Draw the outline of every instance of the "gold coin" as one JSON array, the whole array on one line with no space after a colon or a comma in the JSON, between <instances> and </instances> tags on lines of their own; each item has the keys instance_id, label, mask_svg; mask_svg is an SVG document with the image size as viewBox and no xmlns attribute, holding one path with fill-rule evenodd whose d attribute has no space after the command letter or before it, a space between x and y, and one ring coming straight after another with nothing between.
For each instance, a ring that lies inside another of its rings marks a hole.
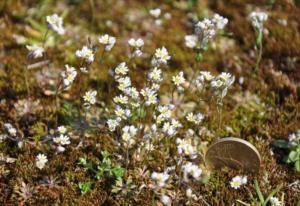
<instances>
[{"instance_id":1,"label":"gold coin","mask_svg":"<svg viewBox=\"0 0 300 206\"><path fill-rule=\"evenodd\" d=\"M217 169L224 167L240 170L247 172L255 173L259 172L261 160L259 153L253 145L247 141L237 138L231 137L223 138L217 141L210 146L207 151L205 157L205 162L210 168Z\"/></svg>"}]
</instances>

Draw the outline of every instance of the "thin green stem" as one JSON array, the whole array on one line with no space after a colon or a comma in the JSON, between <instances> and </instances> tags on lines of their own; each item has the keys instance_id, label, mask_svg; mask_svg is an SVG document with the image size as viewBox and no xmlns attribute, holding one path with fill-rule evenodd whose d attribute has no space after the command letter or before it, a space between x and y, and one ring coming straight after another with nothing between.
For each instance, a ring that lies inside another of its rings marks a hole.
<instances>
[{"instance_id":1,"label":"thin green stem","mask_svg":"<svg viewBox=\"0 0 300 206\"><path fill-rule=\"evenodd\" d=\"M261 41L260 39L258 46L257 44L258 48L258 54L256 62L255 71L256 72L258 71L260 62L262 58L263 49L262 44L262 38L261 36ZM261 30L259 35L262 35L262 31Z\"/></svg>"}]
</instances>

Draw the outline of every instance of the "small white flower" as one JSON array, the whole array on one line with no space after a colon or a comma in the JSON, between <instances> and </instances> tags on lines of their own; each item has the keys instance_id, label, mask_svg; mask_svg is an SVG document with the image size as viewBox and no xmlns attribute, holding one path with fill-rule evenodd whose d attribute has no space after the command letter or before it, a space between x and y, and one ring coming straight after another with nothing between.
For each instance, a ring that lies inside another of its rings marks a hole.
<instances>
[{"instance_id":1,"label":"small white flower","mask_svg":"<svg viewBox=\"0 0 300 206\"><path fill-rule=\"evenodd\" d=\"M59 137L53 138L53 141L58 144L61 145L67 145L71 143L70 140L70 139L67 135L61 134Z\"/></svg>"},{"instance_id":2,"label":"small white flower","mask_svg":"<svg viewBox=\"0 0 300 206\"><path fill-rule=\"evenodd\" d=\"M168 174L164 172L164 173L153 172L151 175L151 177L156 183L159 188L160 186L160 188L165 186L167 180L169 179L170 175L168 175Z\"/></svg>"},{"instance_id":3,"label":"small white flower","mask_svg":"<svg viewBox=\"0 0 300 206\"><path fill-rule=\"evenodd\" d=\"M230 184L232 188L237 189L238 189L243 185L247 183L247 177L245 176L236 176L231 180Z\"/></svg>"},{"instance_id":4,"label":"small white flower","mask_svg":"<svg viewBox=\"0 0 300 206\"><path fill-rule=\"evenodd\" d=\"M111 132L115 131L116 127L119 126L120 122L119 120L115 119L109 119L107 122L109 129Z\"/></svg>"},{"instance_id":5,"label":"small white flower","mask_svg":"<svg viewBox=\"0 0 300 206\"><path fill-rule=\"evenodd\" d=\"M97 91L93 90L89 90L91 91L87 91L83 97L84 101L89 104L92 105L96 103L96 99Z\"/></svg>"},{"instance_id":6,"label":"small white flower","mask_svg":"<svg viewBox=\"0 0 300 206\"><path fill-rule=\"evenodd\" d=\"M52 30L56 32L60 35L63 35L65 32L65 30L63 26L63 18L57 15L58 14L54 14L50 16L48 16L47 15L46 20L48 24L48 25Z\"/></svg>"},{"instance_id":7,"label":"small white flower","mask_svg":"<svg viewBox=\"0 0 300 206\"><path fill-rule=\"evenodd\" d=\"M140 38L136 39L132 38L128 40L128 44L132 47L136 48L140 48L144 46L144 42L143 39Z\"/></svg>"},{"instance_id":8,"label":"small white flower","mask_svg":"<svg viewBox=\"0 0 300 206\"><path fill-rule=\"evenodd\" d=\"M30 58L34 58L35 59L43 56L44 50L45 49L41 47L36 45L27 45L26 47L29 51L28 57Z\"/></svg>"},{"instance_id":9,"label":"small white flower","mask_svg":"<svg viewBox=\"0 0 300 206\"><path fill-rule=\"evenodd\" d=\"M187 183L188 181L188 176L190 175L196 180L200 180L202 172L202 169L196 165L195 165L190 162L186 163L182 168L184 173L184 179Z\"/></svg>"},{"instance_id":10,"label":"small white flower","mask_svg":"<svg viewBox=\"0 0 300 206\"><path fill-rule=\"evenodd\" d=\"M136 136L137 132L137 128L132 125L130 125L125 126L122 130L123 134L122 132L122 140L126 142L125 143L129 146L130 146L135 143L134 137Z\"/></svg>"},{"instance_id":11,"label":"small white flower","mask_svg":"<svg viewBox=\"0 0 300 206\"><path fill-rule=\"evenodd\" d=\"M185 83L185 79L183 75L184 75L182 71L177 75L172 77L172 80L174 84L178 87L183 85Z\"/></svg>"},{"instance_id":12,"label":"small white flower","mask_svg":"<svg viewBox=\"0 0 300 206\"><path fill-rule=\"evenodd\" d=\"M159 68L155 67L148 75L149 79L154 82L161 82L162 80L162 72Z\"/></svg>"},{"instance_id":13,"label":"small white flower","mask_svg":"<svg viewBox=\"0 0 300 206\"><path fill-rule=\"evenodd\" d=\"M161 9L157 8L156 9L152 9L149 11L150 15L154 16L152 17L158 18L159 17L161 13Z\"/></svg>"},{"instance_id":14,"label":"small white flower","mask_svg":"<svg viewBox=\"0 0 300 206\"><path fill-rule=\"evenodd\" d=\"M190 139L184 140L186 139L181 139L177 138L176 140L178 153L181 154L183 153L185 155L190 156L191 159L195 159L197 156L197 151L196 147L195 147L191 144L191 140Z\"/></svg>"},{"instance_id":15,"label":"small white flower","mask_svg":"<svg viewBox=\"0 0 300 206\"><path fill-rule=\"evenodd\" d=\"M145 99L145 104L148 106L154 104L154 105L158 103L157 95L156 91L153 90L147 87L147 88L141 90L141 93L142 95Z\"/></svg>"},{"instance_id":16,"label":"small white flower","mask_svg":"<svg viewBox=\"0 0 300 206\"><path fill-rule=\"evenodd\" d=\"M45 165L48 161L47 156L43 154L38 154L36 158L36 165L39 169L43 169Z\"/></svg>"},{"instance_id":17,"label":"small white flower","mask_svg":"<svg viewBox=\"0 0 300 206\"><path fill-rule=\"evenodd\" d=\"M154 54L156 60L160 63L167 64L167 61L171 59L171 55L170 57L169 54L166 48L164 47L156 49L155 54L155 56Z\"/></svg>"},{"instance_id":18,"label":"small white flower","mask_svg":"<svg viewBox=\"0 0 300 206\"><path fill-rule=\"evenodd\" d=\"M192 113L188 113L187 117L185 118L190 122L192 122L196 124L200 124L204 118L204 115L201 113L197 113L199 114L195 115Z\"/></svg>"},{"instance_id":19,"label":"small white flower","mask_svg":"<svg viewBox=\"0 0 300 206\"><path fill-rule=\"evenodd\" d=\"M119 90L124 91L126 91L124 90L131 86L131 82L130 78L126 76L127 77L122 77L118 79L117 80L118 84L119 82L118 88Z\"/></svg>"},{"instance_id":20,"label":"small white flower","mask_svg":"<svg viewBox=\"0 0 300 206\"><path fill-rule=\"evenodd\" d=\"M172 201L170 197L166 195L162 195L160 199L161 202L166 206L171 206L172 205Z\"/></svg>"},{"instance_id":21,"label":"small white flower","mask_svg":"<svg viewBox=\"0 0 300 206\"><path fill-rule=\"evenodd\" d=\"M59 126L57 129L60 134L65 134L67 131L66 127L64 126Z\"/></svg>"},{"instance_id":22,"label":"small white flower","mask_svg":"<svg viewBox=\"0 0 300 206\"><path fill-rule=\"evenodd\" d=\"M116 38L107 34L103 35L98 38L99 43L107 46L105 48L106 51L110 51L113 47L115 45L116 39Z\"/></svg>"},{"instance_id":23,"label":"small white flower","mask_svg":"<svg viewBox=\"0 0 300 206\"><path fill-rule=\"evenodd\" d=\"M264 12L258 12L252 11L254 12L251 12L249 16L251 20L252 26L257 29L260 30L264 29L263 28L263 24L268 18L268 14Z\"/></svg>"},{"instance_id":24,"label":"small white flower","mask_svg":"<svg viewBox=\"0 0 300 206\"><path fill-rule=\"evenodd\" d=\"M66 64L65 67L65 71L62 72L61 75L63 79L63 81L64 87L68 88L74 80L77 75L77 72L75 68L74 67L70 67L70 66Z\"/></svg>"},{"instance_id":25,"label":"small white flower","mask_svg":"<svg viewBox=\"0 0 300 206\"><path fill-rule=\"evenodd\" d=\"M88 63L92 63L94 60L94 54L91 48L90 50L87 46L83 46L81 50L77 50L75 54L77 56L75 57L86 59L84 60Z\"/></svg>"},{"instance_id":26,"label":"small white flower","mask_svg":"<svg viewBox=\"0 0 300 206\"><path fill-rule=\"evenodd\" d=\"M271 197L270 200L271 206L284 206L284 202L280 201L277 197Z\"/></svg>"},{"instance_id":27,"label":"small white flower","mask_svg":"<svg viewBox=\"0 0 300 206\"><path fill-rule=\"evenodd\" d=\"M4 126L6 129L9 135L14 136L18 135L17 134L17 130L9 123L5 123Z\"/></svg>"},{"instance_id":28,"label":"small white flower","mask_svg":"<svg viewBox=\"0 0 300 206\"><path fill-rule=\"evenodd\" d=\"M127 67L125 62L120 63L118 66L117 66L115 70L115 74L118 76L125 75L127 74L129 70L128 71L128 67Z\"/></svg>"},{"instance_id":29,"label":"small white flower","mask_svg":"<svg viewBox=\"0 0 300 206\"><path fill-rule=\"evenodd\" d=\"M118 96L113 99L115 103L120 104L124 104L122 105L128 104L128 97L126 96L120 95Z\"/></svg>"},{"instance_id":30,"label":"small white flower","mask_svg":"<svg viewBox=\"0 0 300 206\"><path fill-rule=\"evenodd\" d=\"M189 48L195 48L197 45L198 41L198 37L195 35L186 35L185 38L185 45Z\"/></svg>"},{"instance_id":31,"label":"small white flower","mask_svg":"<svg viewBox=\"0 0 300 206\"><path fill-rule=\"evenodd\" d=\"M216 25L217 29L221 30L224 29L224 28L227 24L228 23L228 19L219 15L220 14L215 14L213 17L212 22Z\"/></svg>"}]
</instances>

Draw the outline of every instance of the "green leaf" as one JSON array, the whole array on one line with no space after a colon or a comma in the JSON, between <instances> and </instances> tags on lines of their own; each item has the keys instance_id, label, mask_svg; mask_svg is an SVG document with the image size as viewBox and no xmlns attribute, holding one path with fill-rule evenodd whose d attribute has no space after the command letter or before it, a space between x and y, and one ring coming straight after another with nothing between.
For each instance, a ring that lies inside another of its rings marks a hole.
<instances>
[{"instance_id":1,"label":"green leaf","mask_svg":"<svg viewBox=\"0 0 300 206\"><path fill-rule=\"evenodd\" d=\"M196 62L201 62L203 59L203 55L201 53L197 53L195 58Z\"/></svg>"},{"instance_id":2,"label":"green leaf","mask_svg":"<svg viewBox=\"0 0 300 206\"><path fill-rule=\"evenodd\" d=\"M256 45L259 46L263 43L262 42L263 34L261 30L260 30L257 37L256 41Z\"/></svg>"},{"instance_id":3,"label":"green leaf","mask_svg":"<svg viewBox=\"0 0 300 206\"><path fill-rule=\"evenodd\" d=\"M295 151L291 151L289 154L288 159L289 162L294 162L298 160L299 158L299 153Z\"/></svg>"},{"instance_id":4,"label":"green leaf","mask_svg":"<svg viewBox=\"0 0 300 206\"><path fill-rule=\"evenodd\" d=\"M258 182L255 178L254 183L255 189L258 196L261 204L264 204L265 201L260 189L259 184L258 186Z\"/></svg>"},{"instance_id":5,"label":"green leaf","mask_svg":"<svg viewBox=\"0 0 300 206\"><path fill-rule=\"evenodd\" d=\"M295 163L294 165L297 172L300 172L300 159L298 159Z\"/></svg>"},{"instance_id":6,"label":"green leaf","mask_svg":"<svg viewBox=\"0 0 300 206\"><path fill-rule=\"evenodd\" d=\"M113 175L117 178L123 177L125 169L119 166L117 166L113 168L112 171Z\"/></svg>"},{"instance_id":7,"label":"green leaf","mask_svg":"<svg viewBox=\"0 0 300 206\"><path fill-rule=\"evenodd\" d=\"M275 140L272 144L274 146L280 148L284 148L285 149L289 148L289 146L288 141L281 139L277 139L279 140Z\"/></svg>"},{"instance_id":8,"label":"green leaf","mask_svg":"<svg viewBox=\"0 0 300 206\"><path fill-rule=\"evenodd\" d=\"M81 191L82 194L85 194L91 191L91 183L90 182L86 182L84 183L79 183L79 187Z\"/></svg>"}]
</instances>

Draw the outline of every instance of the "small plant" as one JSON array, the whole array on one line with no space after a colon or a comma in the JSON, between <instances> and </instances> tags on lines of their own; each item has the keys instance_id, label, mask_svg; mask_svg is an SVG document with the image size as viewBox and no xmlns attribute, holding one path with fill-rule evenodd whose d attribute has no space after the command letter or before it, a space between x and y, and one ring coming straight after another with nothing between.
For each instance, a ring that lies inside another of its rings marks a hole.
<instances>
[{"instance_id":1,"label":"small plant","mask_svg":"<svg viewBox=\"0 0 300 206\"><path fill-rule=\"evenodd\" d=\"M256 63L255 70L256 71L258 70L260 61L261 61L263 49L263 43L262 45L263 39L264 22L268 19L268 14L264 12L257 12L253 11L255 12L251 12L249 16L253 27L255 31L256 37L256 47L258 51Z\"/></svg>"},{"instance_id":2,"label":"small plant","mask_svg":"<svg viewBox=\"0 0 300 206\"><path fill-rule=\"evenodd\" d=\"M95 169L92 163L85 158L80 158L79 163L79 164L83 165L86 170L92 171L97 179L102 179L106 177L110 178L112 177L116 179L120 179L123 177L125 169L118 165L114 166L113 165L110 158L109 159L109 155L107 151L103 151L102 153L101 151L102 157L103 159L99 165L97 165L97 169Z\"/></svg>"},{"instance_id":3,"label":"small plant","mask_svg":"<svg viewBox=\"0 0 300 206\"><path fill-rule=\"evenodd\" d=\"M295 133L293 133L289 135L288 140L280 139L277 140L273 142L273 144L274 146L279 148L288 150L289 151L288 155L284 157L284 161L287 163L292 164L294 164L294 167L297 172L300 172L300 130L299 130Z\"/></svg>"},{"instance_id":4,"label":"small plant","mask_svg":"<svg viewBox=\"0 0 300 206\"><path fill-rule=\"evenodd\" d=\"M81 192L81 194L86 194L90 192L91 190L91 186L92 186L90 182L85 182L81 183L80 181L79 186L79 188Z\"/></svg>"}]
</instances>

